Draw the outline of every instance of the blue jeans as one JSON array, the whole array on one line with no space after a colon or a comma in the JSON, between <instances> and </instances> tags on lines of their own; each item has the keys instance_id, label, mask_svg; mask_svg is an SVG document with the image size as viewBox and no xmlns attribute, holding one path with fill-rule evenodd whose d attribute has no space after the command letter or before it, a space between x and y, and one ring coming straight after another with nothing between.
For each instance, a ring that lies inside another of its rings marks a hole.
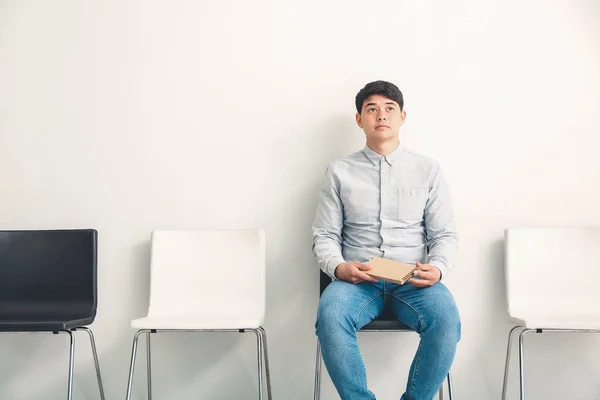
<instances>
[{"instance_id":1,"label":"blue jeans","mask_svg":"<svg viewBox=\"0 0 600 400\"><path fill-rule=\"evenodd\" d=\"M453 297L447 287L440 282L428 288L417 289L409 283L400 285L380 280L376 283L366 282L354 284L339 280L331 283L322 294L317 313L316 331L322 350L323 360L331 378L342 400L373 400L376 396L367 388L366 369L358 347L356 332L385 311L402 322L420 335L420 343L410 369L406 391L400 400L431 400L437 393L451 367L461 333L460 317Z\"/></svg>"}]
</instances>

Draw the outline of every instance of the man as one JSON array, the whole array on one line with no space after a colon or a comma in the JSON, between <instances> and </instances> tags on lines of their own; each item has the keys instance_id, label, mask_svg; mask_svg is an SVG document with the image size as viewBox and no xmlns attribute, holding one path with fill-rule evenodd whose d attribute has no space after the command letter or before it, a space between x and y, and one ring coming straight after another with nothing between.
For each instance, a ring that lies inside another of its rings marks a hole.
<instances>
[{"instance_id":1,"label":"man","mask_svg":"<svg viewBox=\"0 0 600 400\"><path fill-rule=\"evenodd\" d=\"M313 230L313 250L320 268L334 280L321 295L317 316L316 329L326 367L342 400L360 400L375 399L374 394L368 390L365 367L358 346L355 332L381 314L384 308L420 335L420 342L409 373L407 388L400 400L431 400L439 389L452 364L461 332L459 313L451 292L439 281L452 270L457 244L450 194L437 162L403 149L399 140L399 130L406 117L402 92L393 84L377 80L366 85L356 96L356 122L366 135L366 145L364 149L330 164L321 190ZM416 276L403 285L377 280L364 273L371 268L364 263L377 256L419 266Z\"/></svg>"}]
</instances>

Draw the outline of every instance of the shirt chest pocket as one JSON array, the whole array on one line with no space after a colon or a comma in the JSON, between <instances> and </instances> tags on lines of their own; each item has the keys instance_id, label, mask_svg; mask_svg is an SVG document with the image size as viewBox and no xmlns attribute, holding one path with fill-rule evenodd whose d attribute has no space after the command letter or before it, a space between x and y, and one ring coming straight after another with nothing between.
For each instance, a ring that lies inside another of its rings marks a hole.
<instances>
[{"instance_id":1,"label":"shirt chest pocket","mask_svg":"<svg viewBox=\"0 0 600 400\"><path fill-rule=\"evenodd\" d=\"M427 200L428 200L428 191L426 187L412 186L404 186L399 188L398 189L398 204L397 215L399 220L422 220L424 217L424 212Z\"/></svg>"}]
</instances>

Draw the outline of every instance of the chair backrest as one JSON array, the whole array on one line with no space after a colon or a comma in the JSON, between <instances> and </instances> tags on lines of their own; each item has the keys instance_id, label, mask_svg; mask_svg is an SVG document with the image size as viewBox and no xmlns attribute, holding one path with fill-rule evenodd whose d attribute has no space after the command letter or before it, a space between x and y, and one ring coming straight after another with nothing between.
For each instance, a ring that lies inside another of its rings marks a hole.
<instances>
[{"instance_id":1,"label":"chair backrest","mask_svg":"<svg viewBox=\"0 0 600 400\"><path fill-rule=\"evenodd\" d=\"M28 308L39 306L48 309L51 305L68 303L76 309L86 311L88 316L95 316L97 305L97 231L90 229L84 230L36 230L0 231L0 305L7 310L11 307Z\"/></svg>"},{"instance_id":2,"label":"chair backrest","mask_svg":"<svg viewBox=\"0 0 600 400\"><path fill-rule=\"evenodd\" d=\"M326 288L332 281L330 277L325 273L321 270L320 271L320 293L321 295Z\"/></svg>"},{"instance_id":3,"label":"chair backrest","mask_svg":"<svg viewBox=\"0 0 600 400\"><path fill-rule=\"evenodd\" d=\"M148 316L156 316L216 318L239 319L249 318L263 320L265 312L265 236L263 230L217 230L195 231L175 231L157 230L152 233L151 269L150 302Z\"/></svg>"},{"instance_id":4,"label":"chair backrest","mask_svg":"<svg viewBox=\"0 0 600 400\"><path fill-rule=\"evenodd\" d=\"M522 228L505 230L505 245L506 259L505 268L507 291L508 311L511 316L525 320L541 316L560 317L575 315L600 315L600 259L594 251L600 248L600 227L594 228Z\"/></svg>"}]
</instances>

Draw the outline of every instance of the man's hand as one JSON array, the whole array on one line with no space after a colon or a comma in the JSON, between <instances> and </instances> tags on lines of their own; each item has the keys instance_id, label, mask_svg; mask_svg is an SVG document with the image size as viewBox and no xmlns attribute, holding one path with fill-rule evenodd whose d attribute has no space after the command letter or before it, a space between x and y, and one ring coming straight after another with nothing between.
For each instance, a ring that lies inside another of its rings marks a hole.
<instances>
[{"instance_id":1,"label":"man's hand","mask_svg":"<svg viewBox=\"0 0 600 400\"><path fill-rule=\"evenodd\" d=\"M335 275L338 279L346 281L351 283L356 284L366 281L373 282L377 282L377 279L370 276L362 271L367 271L372 268L368 265L357 262L346 262L338 265L335 270Z\"/></svg>"},{"instance_id":2,"label":"man's hand","mask_svg":"<svg viewBox=\"0 0 600 400\"><path fill-rule=\"evenodd\" d=\"M414 286L418 288L422 288L429 287L433 285L438 282L441 278L441 272L436 266L429 264L422 264L417 261L416 265L419 269L415 271L414 276L421 277L419 278L412 277L408 282Z\"/></svg>"}]
</instances>

